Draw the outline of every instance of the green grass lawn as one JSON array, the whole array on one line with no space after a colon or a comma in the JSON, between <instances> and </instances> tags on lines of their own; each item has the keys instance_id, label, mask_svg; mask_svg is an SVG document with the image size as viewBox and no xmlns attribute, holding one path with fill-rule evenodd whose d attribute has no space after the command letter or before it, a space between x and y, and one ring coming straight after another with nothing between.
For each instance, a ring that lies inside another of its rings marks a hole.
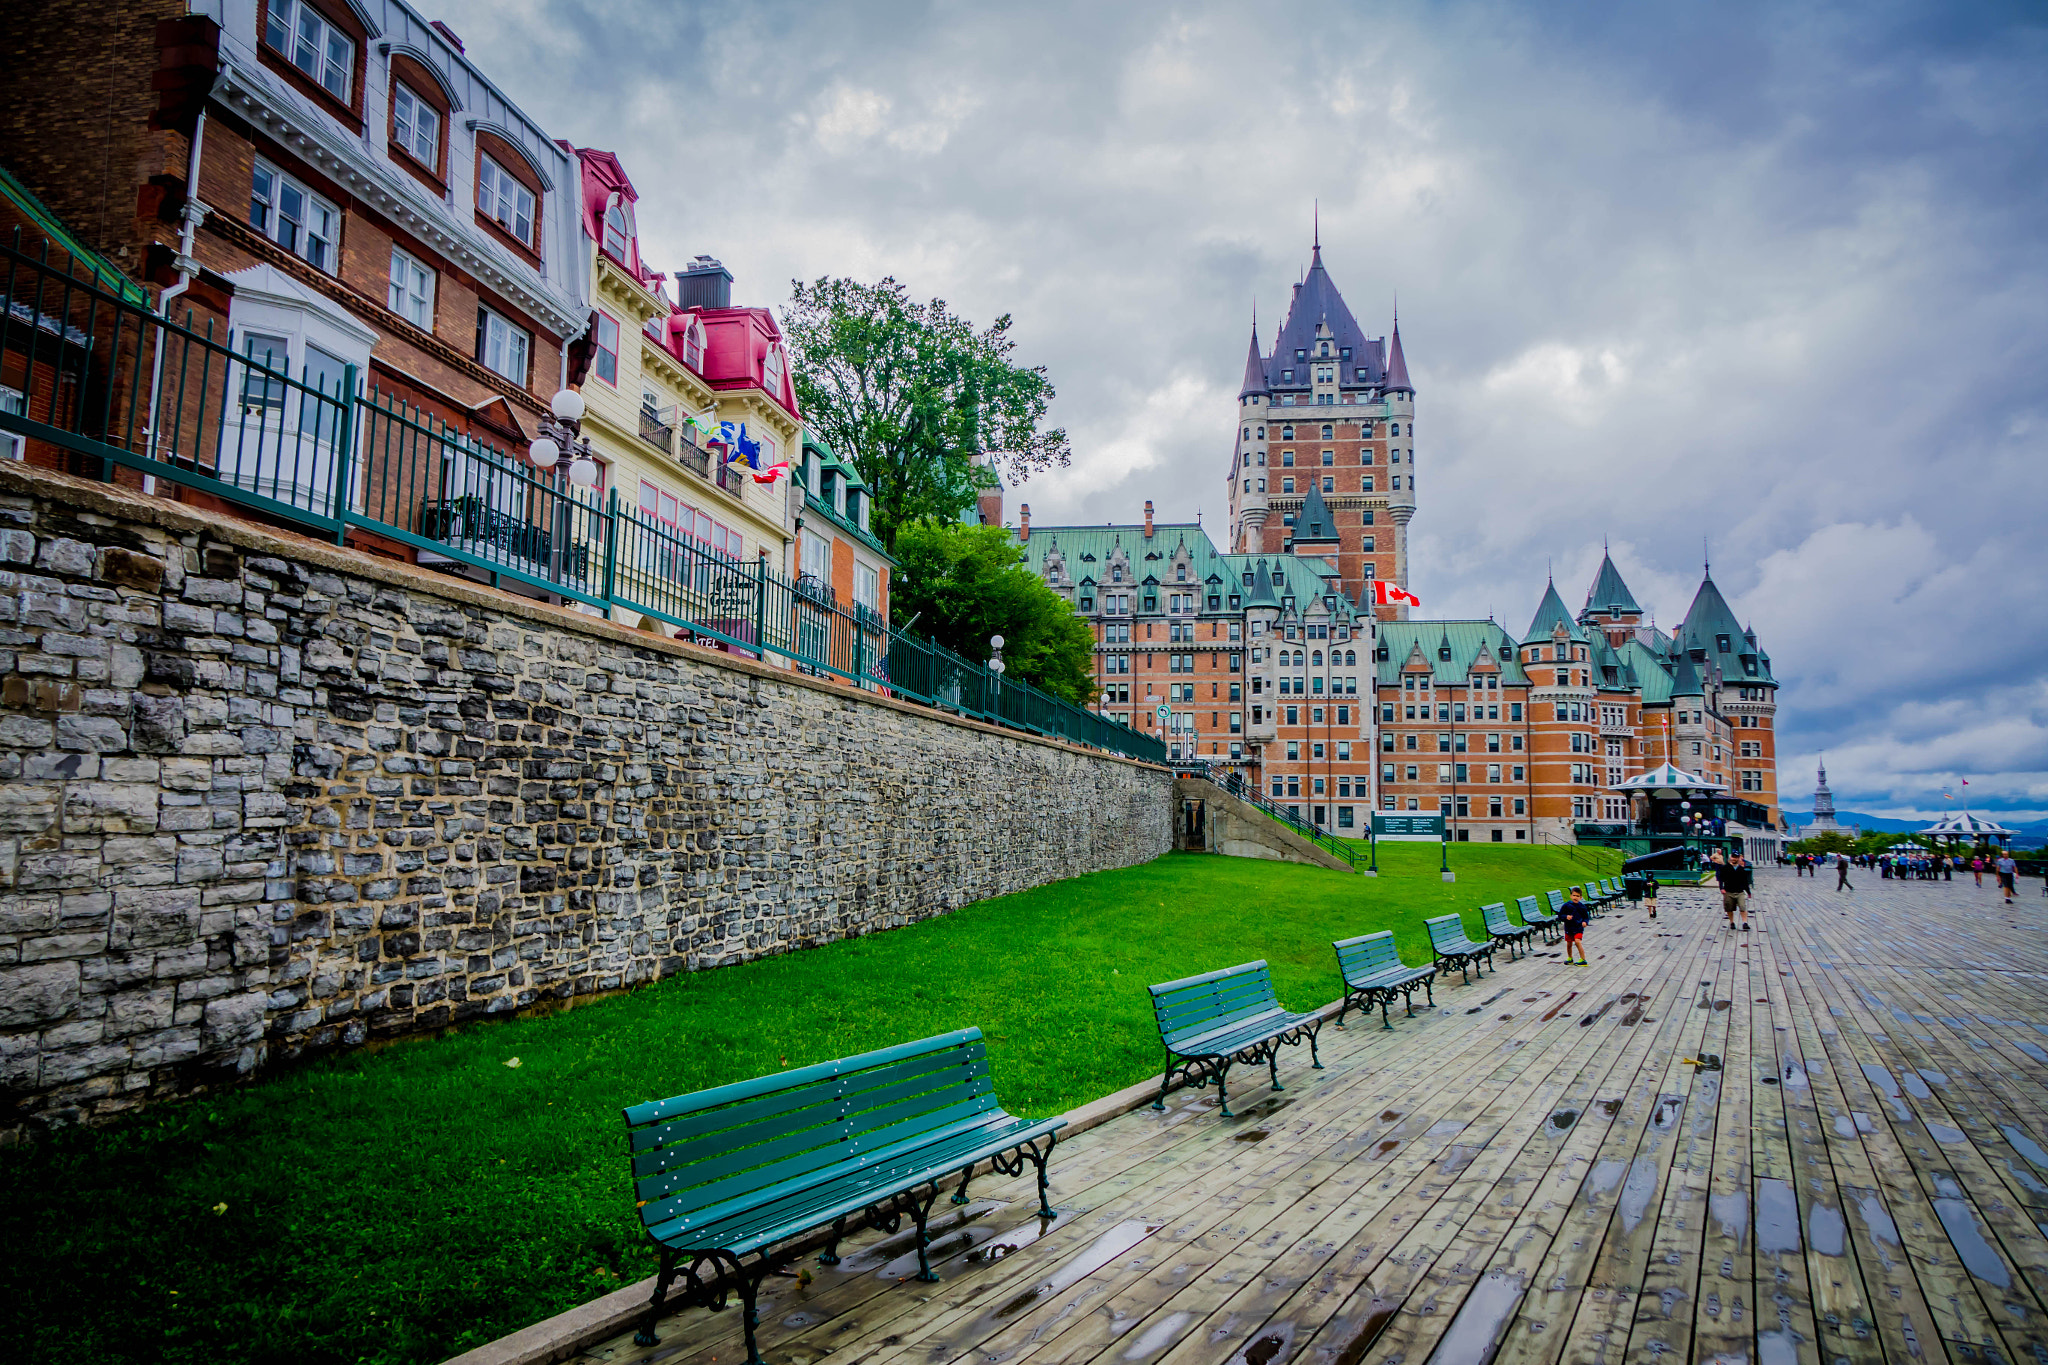
<instances>
[{"instance_id":1,"label":"green grass lawn","mask_svg":"<svg viewBox=\"0 0 2048 1365\"><path fill-rule=\"evenodd\" d=\"M1284 1004L1305 1011L1339 995L1331 939L1392 927L1409 961L1429 960L1423 917L1460 909L1473 936L1484 934L1476 905L1593 875L1559 850L1453 844L1454 886L1439 880L1436 845L1383 845L1378 879L1266 861L1183 854L972 905L938 920L813 950L679 978L551 1016L487 1024L313 1064L228 1095L167 1106L114 1129L64 1134L0 1156L0 1334L33 1360L207 1362L434 1362L602 1294L654 1270L632 1211L619 1115L622 1106L976 1024L988 1034L998 1092L1013 1113L1050 1116L1157 1073L1161 1060L1145 985L1266 957Z\"/></svg>"}]
</instances>

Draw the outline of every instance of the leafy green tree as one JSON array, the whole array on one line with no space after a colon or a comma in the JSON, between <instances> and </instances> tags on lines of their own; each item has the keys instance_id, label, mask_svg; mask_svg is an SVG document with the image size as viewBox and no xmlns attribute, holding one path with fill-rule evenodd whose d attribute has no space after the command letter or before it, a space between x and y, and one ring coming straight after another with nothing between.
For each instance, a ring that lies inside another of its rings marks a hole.
<instances>
[{"instance_id":1,"label":"leafy green tree","mask_svg":"<svg viewBox=\"0 0 2048 1365\"><path fill-rule=\"evenodd\" d=\"M1008 313L980 332L940 301L916 302L893 277L871 285L844 278L820 278L809 285L793 280L792 301L782 321L793 354L796 391L808 421L839 455L852 461L873 496L873 530L893 551L900 528L917 521L956 521L991 481L991 468L1019 483L1033 472L1070 463L1070 448L1065 431L1043 426L1055 391L1043 367L1023 367L1014 361Z\"/></svg>"},{"instance_id":2,"label":"leafy green tree","mask_svg":"<svg viewBox=\"0 0 2048 1365\"><path fill-rule=\"evenodd\" d=\"M1786 846L1789 852L1815 854L1853 853L1857 851L1855 843L1845 832L1829 830Z\"/></svg>"},{"instance_id":3,"label":"leafy green tree","mask_svg":"<svg viewBox=\"0 0 2048 1365\"><path fill-rule=\"evenodd\" d=\"M898 563L891 580L891 609L897 626L911 628L976 663L989 657L989 637L1003 635L1006 676L1023 679L1080 706L1094 697L1092 670L1093 631L1068 603L1023 564L1024 553L1001 528L949 523L914 523L899 528L895 552Z\"/></svg>"}]
</instances>

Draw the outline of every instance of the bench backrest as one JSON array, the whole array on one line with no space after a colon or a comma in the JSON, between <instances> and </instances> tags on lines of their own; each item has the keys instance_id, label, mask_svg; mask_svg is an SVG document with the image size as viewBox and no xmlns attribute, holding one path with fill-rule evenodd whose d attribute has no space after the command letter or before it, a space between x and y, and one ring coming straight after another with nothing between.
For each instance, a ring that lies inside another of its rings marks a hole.
<instances>
[{"instance_id":1,"label":"bench backrest","mask_svg":"<svg viewBox=\"0 0 2048 1365\"><path fill-rule=\"evenodd\" d=\"M1541 913L1537 897L1531 895L1518 897L1517 908L1526 922L1533 915Z\"/></svg>"},{"instance_id":2,"label":"bench backrest","mask_svg":"<svg viewBox=\"0 0 2048 1365\"><path fill-rule=\"evenodd\" d=\"M1467 936L1460 915L1453 914L1424 920L1433 945L1440 950L1448 948L1457 949L1470 945L1471 941Z\"/></svg>"},{"instance_id":3,"label":"bench backrest","mask_svg":"<svg viewBox=\"0 0 2048 1365\"><path fill-rule=\"evenodd\" d=\"M1342 975L1348 983L1388 969L1405 967L1399 956L1391 930L1383 930L1334 943Z\"/></svg>"},{"instance_id":4,"label":"bench backrest","mask_svg":"<svg viewBox=\"0 0 2048 1365\"><path fill-rule=\"evenodd\" d=\"M1610 895L1614 894L1617 889L1612 878L1603 878L1599 884L1601 890L1603 894Z\"/></svg>"},{"instance_id":5,"label":"bench backrest","mask_svg":"<svg viewBox=\"0 0 2048 1365\"><path fill-rule=\"evenodd\" d=\"M1549 890L1546 894L1552 912L1556 913L1560 910L1566 898L1565 893L1559 890Z\"/></svg>"},{"instance_id":6,"label":"bench backrest","mask_svg":"<svg viewBox=\"0 0 2048 1365\"><path fill-rule=\"evenodd\" d=\"M717 1217L721 1209L773 1196L775 1188L831 1166L858 1162L897 1144L1000 1107L990 1084L986 1045L977 1027L632 1107L624 1110L639 1212L644 1225L669 1236Z\"/></svg>"},{"instance_id":7,"label":"bench backrest","mask_svg":"<svg viewBox=\"0 0 2048 1365\"><path fill-rule=\"evenodd\" d=\"M1162 1039L1170 1048L1178 1042L1236 1022L1279 1010L1267 961L1261 960L1206 974L1149 986Z\"/></svg>"},{"instance_id":8,"label":"bench backrest","mask_svg":"<svg viewBox=\"0 0 2048 1365\"><path fill-rule=\"evenodd\" d=\"M1508 933L1519 932L1519 926L1514 925L1509 917L1504 903L1492 903L1481 907L1482 916L1489 931L1495 933Z\"/></svg>"},{"instance_id":9,"label":"bench backrest","mask_svg":"<svg viewBox=\"0 0 2048 1365\"><path fill-rule=\"evenodd\" d=\"M1596 884L1584 884L1582 888L1585 899L1589 902L1600 898L1604 894Z\"/></svg>"}]
</instances>

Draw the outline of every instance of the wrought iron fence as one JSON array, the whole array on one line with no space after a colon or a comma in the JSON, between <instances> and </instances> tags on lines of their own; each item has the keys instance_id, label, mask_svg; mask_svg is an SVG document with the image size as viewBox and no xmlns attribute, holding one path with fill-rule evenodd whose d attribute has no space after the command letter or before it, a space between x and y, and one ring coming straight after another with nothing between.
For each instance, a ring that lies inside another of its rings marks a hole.
<instances>
[{"instance_id":1,"label":"wrought iron fence","mask_svg":"<svg viewBox=\"0 0 2048 1365\"><path fill-rule=\"evenodd\" d=\"M295 366L282 339L166 319L39 253L23 250L19 233L0 249L7 305L0 312L0 377L24 396L0 411L0 429L66 453L73 470L109 479L120 465L342 542L352 527L410 546L427 562L458 563L577 601L664 621L693 638L757 657L782 656L800 670L1004 726L1164 763L1165 743L895 629L866 603L843 604L818 580L781 578L764 560L739 561L621 504L617 495L575 487L560 469L546 474L392 394L365 388L356 370L309 347ZM741 478L718 462L712 476L731 487ZM682 456L703 453L686 440Z\"/></svg>"}]
</instances>

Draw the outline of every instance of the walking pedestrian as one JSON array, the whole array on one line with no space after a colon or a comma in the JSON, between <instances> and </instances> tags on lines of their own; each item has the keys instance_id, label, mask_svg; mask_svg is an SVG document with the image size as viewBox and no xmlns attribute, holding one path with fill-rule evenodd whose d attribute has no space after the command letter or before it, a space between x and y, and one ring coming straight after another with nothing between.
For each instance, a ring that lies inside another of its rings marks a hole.
<instances>
[{"instance_id":1,"label":"walking pedestrian","mask_svg":"<svg viewBox=\"0 0 2048 1365\"><path fill-rule=\"evenodd\" d=\"M2005 903L2009 904L2014 903L2016 884L2017 865L2009 851L2001 851L1995 865L1999 885L2003 893Z\"/></svg>"},{"instance_id":2,"label":"walking pedestrian","mask_svg":"<svg viewBox=\"0 0 2048 1365\"><path fill-rule=\"evenodd\" d=\"M1752 874L1739 857L1717 868L1714 876L1722 895L1723 906L1727 919L1729 931L1735 931L1737 916L1741 917L1741 932L1751 932L1745 900L1752 883Z\"/></svg>"},{"instance_id":3,"label":"walking pedestrian","mask_svg":"<svg viewBox=\"0 0 2048 1365\"><path fill-rule=\"evenodd\" d=\"M1837 888L1838 892L1845 890L1854 891L1853 885L1849 881L1850 864L1846 855L1837 854L1838 883Z\"/></svg>"},{"instance_id":4,"label":"walking pedestrian","mask_svg":"<svg viewBox=\"0 0 2048 1365\"><path fill-rule=\"evenodd\" d=\"M1567 965L1588 965L1583 947L1583 934L1589 918L1589 909L1584 901L1582 888L1575 886L1571 889L1569 898L1560 909L1559 916L1562 926L1567 952Z\"/></svg>"},{"instance_id":5,"label":"walking pedestrian","mask_svg":"<svg viewBox=\"0 0 2048 1365\"><path fill-rule=\"evenodd\" d=\"M1985 866L1985 861L1981 854L1973 855L1969 865L1977 887L1981 888L1983 884L1982 879Z\"/></svg>"}]
</instances>

